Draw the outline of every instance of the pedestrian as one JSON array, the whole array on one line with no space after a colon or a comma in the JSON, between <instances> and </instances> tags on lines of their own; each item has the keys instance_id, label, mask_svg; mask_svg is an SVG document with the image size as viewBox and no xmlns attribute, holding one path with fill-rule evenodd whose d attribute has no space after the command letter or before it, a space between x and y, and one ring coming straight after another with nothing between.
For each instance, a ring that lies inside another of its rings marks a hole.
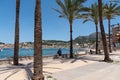
<instances>
[{"instance_id":1,"label":"pedestrian","mask_svg":"<svg viewBox=\"0 0 120 80\"><path fill-rule=\"evenodd\" d=\"M58 55L61 56L62 56L62 52L60 48L59 48L57 52Z\"/></svg>"}]
</instances>

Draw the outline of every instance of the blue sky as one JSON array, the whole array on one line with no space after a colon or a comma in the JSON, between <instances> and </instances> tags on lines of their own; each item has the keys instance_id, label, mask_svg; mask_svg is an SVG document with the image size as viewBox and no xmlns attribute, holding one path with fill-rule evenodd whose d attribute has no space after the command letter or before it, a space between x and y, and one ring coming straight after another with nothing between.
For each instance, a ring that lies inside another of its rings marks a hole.
<instances>
[{"instance_id":1,"label":"blue sky","mask_svg":"<svg viewBox=\"0 0 120 80\"><path fill-rule=\"evenodd\" d=\"M58 40L69 41L69 35L70 37L69 29L69 25L67 20L63 18L58 18L59 14L52 9L53 8L59 8L55 1L57 0L41 0L42 2L42 22L43 36L43 40ZM16 0L0 0L0 42L10 43L14 43L14 37L15 19L15 14ZM20 11L20 42L32 41L33 43L34 39L34 14L35 4L35 0L21 0ZM89 35L91 33L95 32L95 27L94 23L90 22L88 22L84 24L81 22L84 20L80 19L82 20L75 20L73 24L73 39L79 36L85 35ZM87 2L83 5L88 6L93 2L98 1L96 0L87 0ZM114 24L119 23L120 19L118 16L116 19L112 20L112 24ZM104 21L105 29L105 30L107 34L107 22L106 20ZM105 0L103 1L107 1L109 0Z\"/></svg>"}]
</instances>

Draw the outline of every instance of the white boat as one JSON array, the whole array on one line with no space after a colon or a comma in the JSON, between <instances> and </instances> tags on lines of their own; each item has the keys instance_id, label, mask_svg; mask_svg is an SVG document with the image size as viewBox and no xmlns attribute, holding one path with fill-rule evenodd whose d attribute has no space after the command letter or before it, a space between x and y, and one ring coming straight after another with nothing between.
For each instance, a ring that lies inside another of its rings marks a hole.
<instances>
[{"instance_id":1,"label":"white boat","mask_svg":"<svg viewBox=\"0 0 120 80\"><path fill-rule=\"evenodd\" d=\"M4 49L0 49L0 52L4 51L2 50Z\"/></svg>"}]
</instances>

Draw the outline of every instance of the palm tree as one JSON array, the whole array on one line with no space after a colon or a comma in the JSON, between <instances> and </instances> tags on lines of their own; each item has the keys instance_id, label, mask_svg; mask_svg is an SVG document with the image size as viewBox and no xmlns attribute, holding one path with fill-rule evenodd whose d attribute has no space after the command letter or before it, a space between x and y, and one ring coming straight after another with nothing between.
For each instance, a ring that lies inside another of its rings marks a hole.
<instances>
[{"instance_id":1,"label":"palm tree","mask_svg":"<svg viewBox=\"0 0 120 80\"><path fill-rule=\"evenodd\" d=\"M14 65L18 65L19 64L18 59L19 55L18 57L19 47L19 12L20 4L20 0L16 0L16 18L15 31L15 35L14 48L14 62L13 60Z\"/></svg>"},{"instance_id":2,"label":"palm tree","mask_svg":"<svg viewBox=\"0 0 120 80\"><path fill-rule=\"evenodd\" d=\"M103 24L102 13L102 0L98 0L98 4L99 16L100 27L102 38L103 47L104 51L104 57L105 55L104 60L104 61L109 62L113 61L110 59L107 47L106 39L105 32Z\"/></svg>"},{"instance_id":3,"label":"palm tree","mask_svg":"<svg viewBox=\"0 0 120 80\"><path fill-rule=\"evenodd\" d=\"M109 52L112 52L111 47L110 33L110 27L111 19L112 19L117 16L120 15L119 11L120 13L120 6L119 6L116 4L111 3L109 4L105 4L104 7L104 11L103 12L106 19L107 17L108 23L108 28L109 40L108 38L109 42Z\"/></svg>"},{"instance_id":4,"label":"palm tree","mask_svg":"<svg viewBox=\"0 0 120 80\"><path fill-rule=\"evenodd\" d=\"M59 17L62 18L66 18L68 20L70 27L70 58L73 58L73 45L72 32L72 28L73 20L78 18L79 17L80 17L79 13L83 8L83 7L82 3L86 1L87 0L64 0L64 4L61 0L56 0L56 2L59 6L61 9L62 10L54 9L54 10L58 12L60 15Z\"/></svg>"},{"instance_id":5,"label":"palm tree","mask_svg":"<svg viewBox=\"0 0 120 80\"><path fill-rule=\"evenodd\" d=\"M43 71L42 55L42 25L41 10L41 0L36 0L35 14L35 18L34 33L34 73L33 80L44 80Z\"/></svg>"},{"instance_id":6,"label":"palm tree","mask_svg":"<svg viewBox=\"0 0 120 80\"><path fill-rule=\"evenodd\" d=\"M92 4L90 8L88 10L86 14L82 14L84 19L86 19L82 22L84 23L88 21L91 21L95 23L96 29L96 54L99 54L97 53L98 51L98 28L99 16L98 9L98 5L99 4L95 3L93 4Z\"/></svg>"}]
</instances>

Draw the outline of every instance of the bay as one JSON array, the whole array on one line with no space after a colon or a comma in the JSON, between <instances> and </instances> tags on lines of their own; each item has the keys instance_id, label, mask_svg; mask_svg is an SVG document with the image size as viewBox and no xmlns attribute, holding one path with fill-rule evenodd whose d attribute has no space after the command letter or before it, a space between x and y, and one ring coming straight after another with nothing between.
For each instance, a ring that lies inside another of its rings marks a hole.
<instances>
[{"instance_id":1,"label":"bay","mask_svg":"<svg viewBox=\"0 0 120 80\"><path fill-rule=\"evenodd\" d=\"M13 57L14 51L14 49L10 49L6 48L7 49L4 48L0 53L0 59L5 59L11 57ZM20 48L19 51L19 56L33 56L34 52L33 48L27 48L29 49L24 48ZM57 52L58 48L46 48L42 49L42 52L43 56L51 56L57 54ZM69 49L67 48L62 48L61 51L62 49L62 54L69 54ZM74 53L78 51L84 51L81 49L73 49L73 51Z\"/></svg>"}]
</instances>

